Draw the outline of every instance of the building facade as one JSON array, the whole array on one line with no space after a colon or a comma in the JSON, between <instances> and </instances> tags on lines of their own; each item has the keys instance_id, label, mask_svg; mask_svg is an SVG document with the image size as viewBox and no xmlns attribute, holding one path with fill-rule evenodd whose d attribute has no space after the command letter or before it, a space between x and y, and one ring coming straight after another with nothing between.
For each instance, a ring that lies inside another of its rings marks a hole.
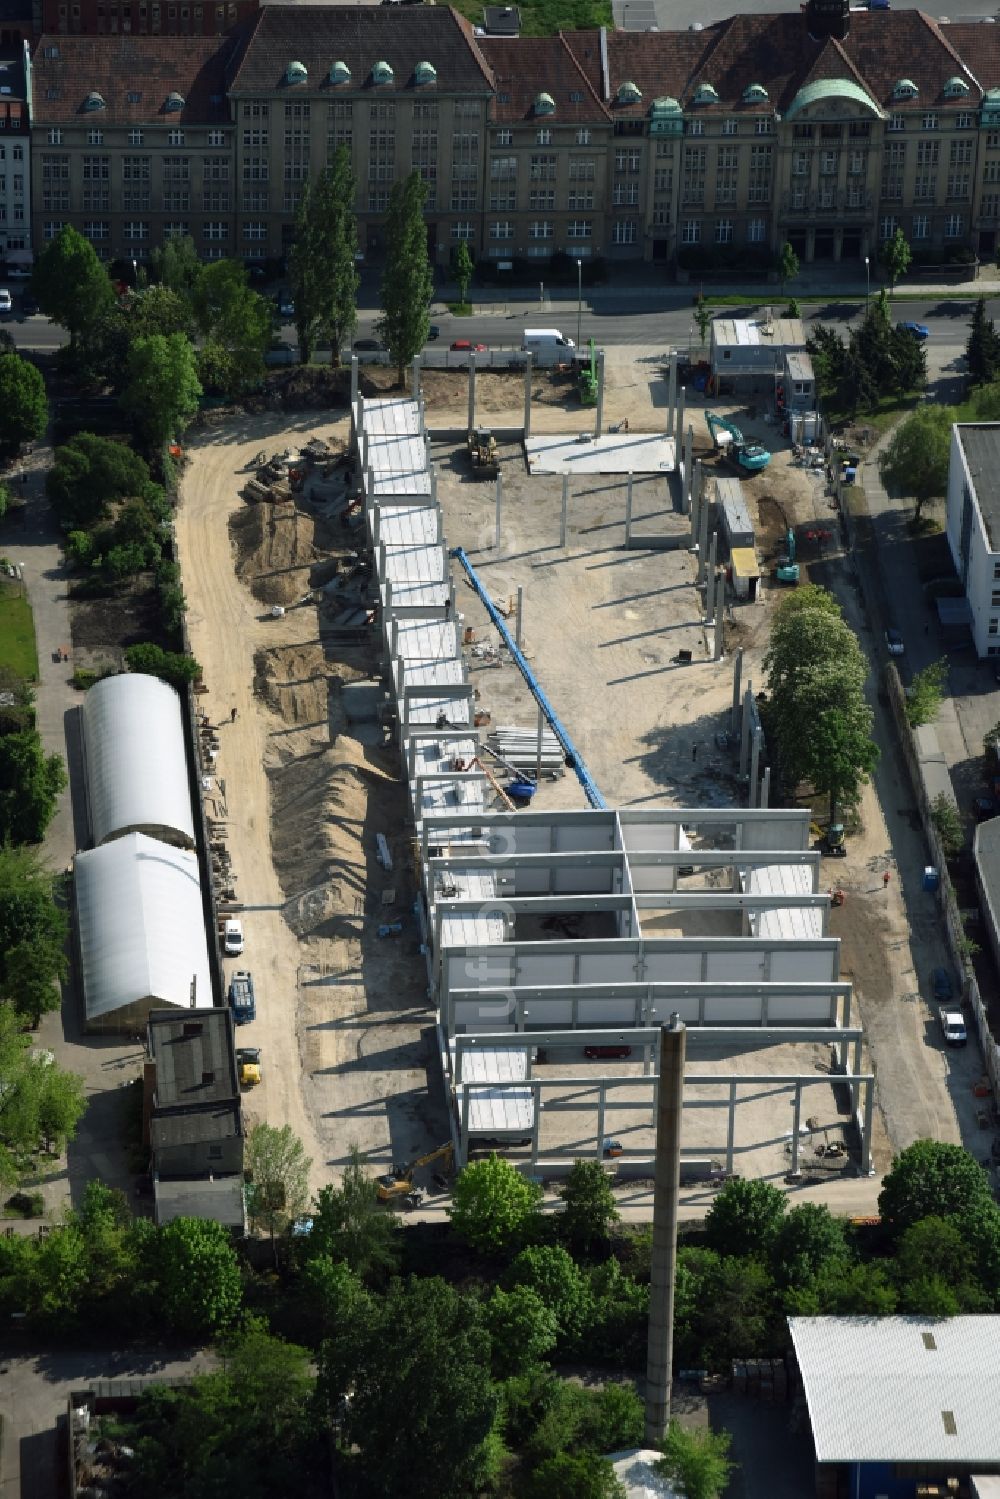
<instances>
[{"instance_id":1,"label":"building facade","mask_svg":"<svg viewBox=\"0 0 1000 1499\"><path fill-rule=\"evenodd\" d=\"M31 265L31 161L30 114L32 77L30 47L24 42L0 54L0 256L9 267Z\"/></svg>"},{"instance_id":2,"label":"building facade","mask_svg":"<svg viewBox=\"0 0 1000 1499\"><path fill-rule=\"evenodd\" d=\"M481 258L546 262L551 255L742 267L767 263L786 240L804 261L872 259L898 226L927 261L997 253L1000 230L1000 38L990 25L938 23L919 11L850 11L813 0L804 14L740 15L692 33L581 31L543 38L478 38L465 20L446 7L373 7L356 7L267 6L247 20L212 6L212 25L235 23L226 36L166 36L153 34L153 16L115 36L44 35L35 50L32 96L32 218L36 245L70 221L105 255L144 255L173 234L190 232L204 257L279 258L290 245L302 189L341 144L352 153L361 251L376 258L383 248L384 220L392 183L416 169L427 184L427 235L434 263L442 267L462 240Z\"/></svg>"},{"instance_id":3,"label":"building facade","mask_svg":"<svg viewBox=\"0 0 1000 1499\"><path fill-rule=\"evenodd\" d=\"M958 576L962 581L971 616L970 623L978 656L1000 656L1000 423L960 423L953 426L946 511L946 535Z\"/></svg>"}]
</instances>

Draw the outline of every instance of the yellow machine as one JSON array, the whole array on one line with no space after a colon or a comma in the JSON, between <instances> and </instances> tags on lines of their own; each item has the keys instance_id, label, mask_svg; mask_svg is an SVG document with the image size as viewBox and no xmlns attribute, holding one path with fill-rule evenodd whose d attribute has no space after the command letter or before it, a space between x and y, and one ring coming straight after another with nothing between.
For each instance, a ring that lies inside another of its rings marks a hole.
<instances>
[{"instance_id":1,"label":"yellow machine","mask_svg":"<svg viewBox=\"0 0 1000 1499\"><path fill-rule=\"evenodd\" d=\"M483 428L478 428L467 433L467 447L475 473L481 477L495 477L498 471L498 457L496 441L491 430Z\"/></svg>"},{"instance_id":2,"label":"yellow machine","mask_svg":"<svg viewBox=\"0 0 1000 1499\"><path fill-rule=\"evenodd\" d=\"M246 1047L236 1049L236 1055L239 1077L239 1084L242 1089L252 1088L261 1082L260 1048L254 1047Z\"/></svg>"},{"instance_id":3,"label":"yellow machine","mask_svg":"<svg viewBox=\"0 0 1000 1499\"><path fill-rule=\"evenodd\" d=\"M377 1188L379 1201L388 1202L407 1198L414 1194L413 1173L416 1169L429 1165L440 1159L446 1162L447 1168L451 1165L453 1158L453 1145L449 1142L417 1159L409 1165L394 1167L392 1173L378 1178Z\"/></svg>"}]
</instances>

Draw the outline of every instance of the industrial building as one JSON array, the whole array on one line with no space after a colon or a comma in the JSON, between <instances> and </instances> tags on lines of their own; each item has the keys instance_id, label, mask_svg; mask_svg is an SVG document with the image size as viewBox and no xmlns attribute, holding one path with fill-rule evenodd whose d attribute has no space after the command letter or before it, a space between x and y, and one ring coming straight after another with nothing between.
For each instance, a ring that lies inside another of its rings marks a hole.
<instances>
[{"instance_id":1,"label":"industrial building","mask_svg":"<svg viewBox=\"0 0 1000 1499\"><path fill-rule=\"evenodd\" d=\"M183 1215L210 1218L242 1232L245 1226L243 1186L244 1126L236 1060L233 1019L229 1009L199 1007L180 1014L175 1010L152 1010L147 1019L147 1060L144 1078L144 1143L150 1147L156 1222L163 1224Z\"/></svg>"},{"instance_id":2,"label":"industrial building","mask_svg":"<svg viewBox=\"0 0 1000 1499\"><path fill-rule=\"evenodd\" d=\"M75 857L75 901L76 933L87 1029L136 1032L144 1026L151 1009L166 1006L189 1008L210 999L212 992L198 862L194 853L133 832Z\"/></svg>"},{"instance_id":3,"label":"industrial building","mask_svg":"<svg viewBox=\"0 0 1000 1499\"><path fill-rule=\"evenodd\" d=\"M992 1495L1000 1466L1000 1367L996 1358L1000 1316L973 1315L929 1319L916 1316L789 1318L789 1330L804 1391L815 1452L817 1499L936 1499L973 1492Z\"/></svg>"},{"instance_id":4,"label":"industrial building","mask_svg":"<svg viewBox=\"0 0 1000 1499\"><path fill-rule=\"evenodd\" d=\"M107 677L88 690L81 709L84 770L91 832L95 846L135 831L187 849L194 848L195 838L180 697L172 687L154 676L127 673Z\"/></svg>"},{"instance_id":5,"label":"industrial building","mask_svg":"<svg viewBox=\"0 0 1000 1499\"><path fill-rule=\"evenodd\" d=\"M1000 656L1000 423L956 423L952 430L946 510L946 532L951 554L965 593L965 621L970 625L977 654L981 657Z\"/></svg>"},{"instance_id":6,"label":"industrial building","mask_svg":"<svg viewBox=\"0 0 1000 1499\"><path fill-rule=\"evenodd\" d=\"M446 547L415 361L413 399L367 400L359 394L356 360L351 374L354 433L379 592L386 671L395 692L397 744L409 779L421 885L418 911L459 1160L481 1141L528 1144L532 1170L548 1147L540 1135L547 1092L567 1083L538 1073L536 1063L550 1046L608 1041L609 1031L644 1058L642 1076L587 1078L594 1091L594 1150L600 1156L606 1113L618 1107L618 1087L638 1088L648 1111L655 1097L658 1027L677 1011L701 1035L753 1045L807 1042L827 1045L852 1099L863 1171L870 1169L871 1077L860 1073L860 1030L851 1024L851 989L839 979L840 943L827 932L828 893L819 889L819 854L810 849L808 812L754 808L641 810L609 808L509 634L506 641L590 806L560 811L495 810L495 783L483 770L474 696L455 623L451 561L462 568L503 635L505 627L464 552ZM815 1066L783 1079L795 1094L790 1165L796 1171L803 1089L818 1081ZM727 1157L732 1165L734 1089L730 1088ZM727 1076L700 1079L727 1086Z\"/></svg>"}]
</instances>

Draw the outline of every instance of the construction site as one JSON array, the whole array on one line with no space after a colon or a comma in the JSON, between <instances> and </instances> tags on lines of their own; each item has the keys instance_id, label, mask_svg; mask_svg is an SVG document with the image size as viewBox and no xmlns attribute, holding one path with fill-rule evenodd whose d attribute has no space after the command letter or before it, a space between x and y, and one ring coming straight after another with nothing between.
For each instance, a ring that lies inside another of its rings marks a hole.
<instances>
[{"instance_id":1,"label":"construction site","mask_svg":"<svg viewBox=\"0 0 1000 1499\"><path fill-rule=\"evenodd\" d=\"M266 1062L253 1107L304 1138L317 1184L336 1175L356 1143L377 1169L420 1157L449 1140L458 1161L495 1147L541 1178L554 1180L580 1155L608 1161L626 1202L642 1209L654 1146L659 1027L677 1012L689 1027L683 1134L685 1202L695 1212L726 1173L765 1177L850 1211L866 1211L891 1150L923 1135L958 1140L966 1120L911 1002L925 931L913 933L891 890L875 910L873 879L892 855L877 799L867 791L846 858L827 865L807 806L772 808L754 698L778 567L825 567L837 553L821 476L747 408L715 403L745 444L770 451L766 471L749 471L718 443L666 359L654 395L601 368L596 413L550 390L542 374L412 372L404 397L354 370L350 418L330 423L255 420L253 433L219 429L195 449L177 522L193 647L223 719L218 766L227 783L228 840L259 997L255 1034ZM310 437L325 445L323 462L301 460L302 483L277 500L245 493L258 457L304 454ZM878 1090L862 1021L897 1039L877 1056ZM748 548L739 504L755 534Z\"/></svg>"}]
</instances>

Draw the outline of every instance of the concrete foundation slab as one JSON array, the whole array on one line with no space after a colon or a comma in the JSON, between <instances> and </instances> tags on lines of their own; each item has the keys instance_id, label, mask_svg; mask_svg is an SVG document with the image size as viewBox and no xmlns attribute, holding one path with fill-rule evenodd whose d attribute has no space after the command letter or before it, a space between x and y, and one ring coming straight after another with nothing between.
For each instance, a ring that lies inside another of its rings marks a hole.
<instances>
[{"instance_id":1,"label":"concrete foundation slab","mask_svg":"<svg viewBox=\"0 0 1000 1499\"><path fill-rule=\"evenodd\" d=\"M529 472L539 474L669 474L676 468L676 453L674 440L661 434L637 433L608 433L598 438L581 439L579 434L546 434L524 439Z\"/></svg>"}]
</instances>

